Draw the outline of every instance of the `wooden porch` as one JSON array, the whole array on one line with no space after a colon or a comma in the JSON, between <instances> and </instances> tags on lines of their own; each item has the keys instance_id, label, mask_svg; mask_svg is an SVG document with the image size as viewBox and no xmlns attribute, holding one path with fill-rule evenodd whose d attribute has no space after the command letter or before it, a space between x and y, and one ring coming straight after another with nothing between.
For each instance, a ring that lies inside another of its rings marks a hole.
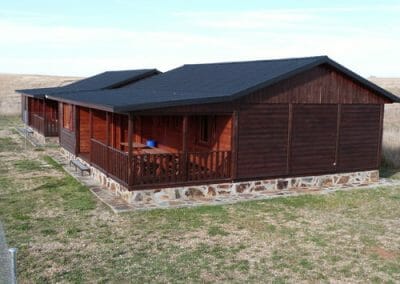
<instances>
[{"instance_id":1,"label":"wooden porch","mask_svg":"<svg viewBox=\"0 0 400 284\"><path fill-rule=\"evenodd\" d=\"M220 182L232 180L234 173L232 149L233 133L233 114L195 116L181 115L168 116L164 115L138 116L117 114L80 107L76 109L76 141L75 150L76 154L89 163L131 190L162 187L170 187L182 185L201 184ZM154 147L146 145L147 140L156 140L158 146ZM66 133L63 128L61 135L68 139L71 133Z\"/></svg>"},{"instance_id":2,"label":"wooden porch","mask_svg":"<svg viewBox=\"0 0 400 284\"><path fill-rule=\"evenodd\" d=\"M41 99L26 97L26 106L25 110L26 116L26 124L38 132L46 137L54 137L58 136L59 132L57 105L58 102Z\"/></svg>"}]
</instances>

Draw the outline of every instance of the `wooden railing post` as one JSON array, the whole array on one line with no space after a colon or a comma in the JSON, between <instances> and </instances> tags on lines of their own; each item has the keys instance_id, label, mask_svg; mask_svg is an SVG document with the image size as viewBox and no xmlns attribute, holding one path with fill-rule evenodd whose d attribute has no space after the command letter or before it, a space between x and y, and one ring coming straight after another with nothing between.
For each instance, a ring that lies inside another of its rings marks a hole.
<instances>
[{"instance_id":1,"label":"wooden railing post","mask_svg":"<svg viewBox=\"0 0 400 284\"><path fill-rule=\"evenodd\" d=\"M128 184L129 186L133 184L133 180L134 178L133 174L132 155L133 147L132 149L132 145L133 125L133 114L131 113L129 113L128 120Z\"/></svg>"},{"instance_id":2,"label":"wooden railing post","mask_svg":"<svg viewBox=\"0 0 400 284\"><path fill-rule=\"evenodd\" d=\"M109 145L110 141L109 124L109 112L106 112L106 143L105 143L107 147L106 152L106 172L109 173L109 163L110 165L109 158Z\"/></svg>"},{"instance_id":3,"label":"wooden railing post","mask_svg":"<svg viewBox=\"0 0 400 284\"><path fill-rule=\"evenodd\" d=\"M43 113L43 134L45 137L48 136L49 133L48 128L46 114L46 100L44 97L43 102L43 111L42 109Z\"/></svg>"},{"instance_id":4,"label":"wooden railing post","mask_svg":"<svg viewBox=\"0 0 400 284\"><path fill-rule=\"evenodd\" d=\"M239 121L239 113L236 109L232 114L232 118L231 145L231 177L234 181L237 177L237 172L238 152L238 135Z\"/></svg>"},{"instance_id":5,"label":"wooden railing post","mask_svg":"<svg viewBox=\"0 0 400 284\"><path fill-rule=\"evenodd\" d=\"M187 142L188 122L188 115L184 115L182 123L182 146L183 160L182 164L183 168L183 180L186 181L188 180L188 176L189 160L187 148Z\"/></svg>"},{"instance_id":6,"label":"wooden railing post","mask_svg":"<svg viewBox=\"0 0 400 284\"><path fill-rule=\"evenodd\" d=\"M93 151L92 147L93 129L93 115L91 107L89 110L89 141L90 139L89 148L89 161L91 164L92 160L92 151Z\"/></svg>"}]
</instances>

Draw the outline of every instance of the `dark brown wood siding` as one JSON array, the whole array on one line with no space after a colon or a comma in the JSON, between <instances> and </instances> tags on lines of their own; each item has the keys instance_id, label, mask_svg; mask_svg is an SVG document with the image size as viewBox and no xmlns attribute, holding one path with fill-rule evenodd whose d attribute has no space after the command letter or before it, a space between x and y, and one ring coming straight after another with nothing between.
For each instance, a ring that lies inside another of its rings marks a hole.
<instances>
[{"instance_id":1,"label":"dark brown wood siding","mask_svg":"<svg viewBox=\"0 0 400 284\"><path fill-rule=\"evenodd\" d=\"M380 120L381 110L380 105L341 105L341 115L339 141L339 152L338 171L351 171L361 169L373 169L378 167L379 157L377 153L379 152L381 135L380 130Z\"/></svg>"},{"instance_id":2,"label":"dark brown wood siding","mask_svg":"<svg viewBox=\"0 0 400 284\"><path fill-rule=\"evenodd\" d=\"M62 147L66 149L70 152L74 154L76 154L76 137L75 132L64 128L62 124L62 122L60 127L59 134L59 142ZM63 107L63 103L59 103L59 121L62 121L64 108ZM75 112L73 107L71 111L75 122Z\"/></svg>"},{"instance_id":3,"label":"dark brown wood siding","mask_svg":"<svg viewBox=\"0 0 400 284\"><path fill-rule=\"evenodd\" d=\"M333 172L335 171L335 155L336 151L337 121L338 109L337 105L316 105L294 104L293 109L291 152L290 159L289 172L294 175Z\"/></svg>"},{"instance_id":4,"label":"dark brown wood siding","mask_svg":"<svg viewBox=\"0 0 400 284\"><path fill-rule=\"evenodd\" d=\"M375 169L379 168L383 109L381 105L390 101L363 87L349 78L327 66L320 66L277 84L257 91L239 100L239 120L237 166L237 179L243 179L279 177L357 171Z\"/></svg>"},{"instance_id":5,"label":"dark brown wood siding","mask_svg":"<svg viewBox=\"0 0 400 284\"><path fill-rule=\"evenodd\" d=\"M310 104L378 104L389 103L389 100L376 94L370 90L351 80L351 79L327 66L318 66L306 72L297 75L291 78L263 89L258 90L242 99L242 102L253 103L290 103L299 104L303 103Z\"/></svg>"},{"instance_id":6,"label":"dark brown wood siding","mask_svg":"<svg viewBox=\"0 0 400 284\"><path fill-rule=\"evenodd\" d=\"M237 169L239 178L265 177L270 176L280 176L286 174L286 170L288 131L289 106L286 104L259 104L257 105L244 106L240 113L239 118L238 162Z\"/></svg>"},{"instance_id":7,"label":"dark brown wood siding","mask_svg":"<svg viewBox=\"0 0 400 284\"><path fill-rule=\"evenodd\" d=\"M79 107L79 130L78 128L79 134L79 152L82 153L86 153L90 152L90 131L89 126L90 128L89 122L90 118L89 117L89 109L83 107Z\"/></svg>"}]
</instances>

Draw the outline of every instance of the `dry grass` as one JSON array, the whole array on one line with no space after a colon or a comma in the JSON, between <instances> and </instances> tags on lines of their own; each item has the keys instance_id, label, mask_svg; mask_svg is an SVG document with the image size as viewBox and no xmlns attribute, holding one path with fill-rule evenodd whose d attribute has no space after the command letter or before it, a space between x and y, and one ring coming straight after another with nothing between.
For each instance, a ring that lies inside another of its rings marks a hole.
<instances>
[{"instance_id":1,"label":"dry grass","mask_svg":"<svg viewBox=\"0 0 400 284\"><path fill-rule=\"evenodd\" d=\"M19 248L18 258L20 283L70 283L187 282L250 282L297 283L336 282L347 283L384 282L392 283L400 281L400 188L379 188L371 190L340 192L325 196L315 195L251 202L222 206L209 206L181 209L157 210L116 215L92 196L89 191L63 172L57 164L46 156L48 151L35 151L31 147L25 150L20 138L14 134L9 125L15 124L13 120L0 119L0 219L4 224L9 244Z\"/></svg>"},{"instance_id":2,"label":"dry grass","mask_svg":"<svg viewBox=\"0 0 400 284\"><path fill-rule=\"evenodd\" d=\"M61 86L79 79L78 77L55 76L33 75L9 74L0 74L0 115L14 115L20 113L20 96L14 91L17 89L38 88L42 87L46 87Z\"/></svg>"}]
</instances>

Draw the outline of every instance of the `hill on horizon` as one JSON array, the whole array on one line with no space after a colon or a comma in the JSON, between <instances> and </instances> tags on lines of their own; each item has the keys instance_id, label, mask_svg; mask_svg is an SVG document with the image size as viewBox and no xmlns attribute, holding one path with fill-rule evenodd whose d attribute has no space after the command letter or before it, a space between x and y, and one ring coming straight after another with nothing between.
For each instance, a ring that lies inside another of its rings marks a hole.
<instances>
[{"instance_id":1,"label":"hill on horizon","mask_svg":"<svg viewBox=\"0 0 400 284\"><path fill-rule=\"evenodd\" d=\"M19 94L14 91L17 89L39 88L46 87L51 87L62 86L73 82L82 78L79 77L65 76L37 75L25 74L16 74L0 73L0 115L14 115L20 113L20 105L21 103Z\"/></svg>"}]
</instances>

